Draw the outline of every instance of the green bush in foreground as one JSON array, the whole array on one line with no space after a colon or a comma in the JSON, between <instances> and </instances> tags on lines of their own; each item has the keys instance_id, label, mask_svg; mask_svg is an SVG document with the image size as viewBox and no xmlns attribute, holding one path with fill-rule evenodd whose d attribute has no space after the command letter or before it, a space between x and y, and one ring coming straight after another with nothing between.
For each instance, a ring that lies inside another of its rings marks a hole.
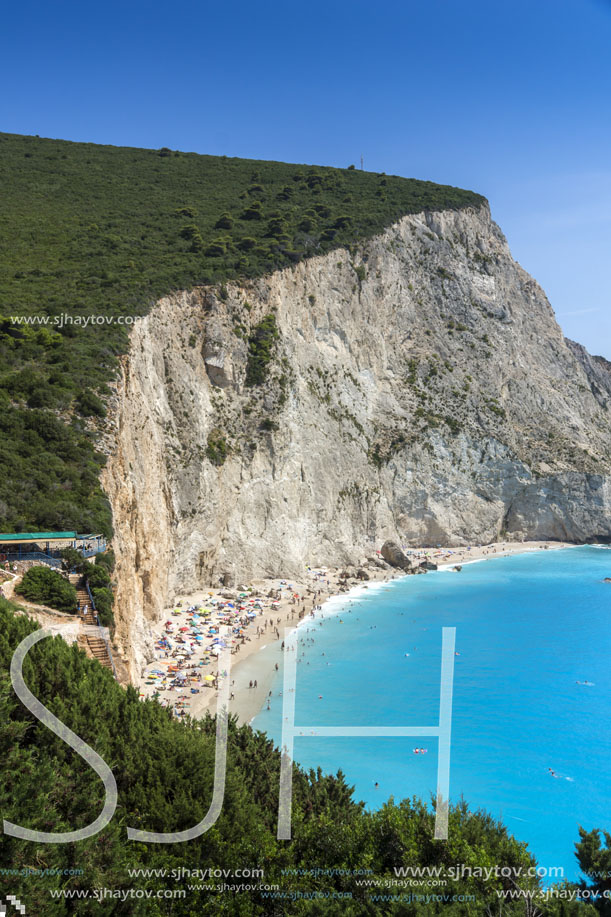
<instances>
[{"instance_id":1,"label":"green bush in foreground","mask_svg":"<svg viewBox=\"0 0 611 917\"><path fill-rule=\"evenodd\" d=\"M47 605L61 611L74 613L76 609L76 589L66 578L56 571L44 566L35 566L26 571L20 583L16 586L15 591L31 602Z\"/></svg>"}]
</instances>

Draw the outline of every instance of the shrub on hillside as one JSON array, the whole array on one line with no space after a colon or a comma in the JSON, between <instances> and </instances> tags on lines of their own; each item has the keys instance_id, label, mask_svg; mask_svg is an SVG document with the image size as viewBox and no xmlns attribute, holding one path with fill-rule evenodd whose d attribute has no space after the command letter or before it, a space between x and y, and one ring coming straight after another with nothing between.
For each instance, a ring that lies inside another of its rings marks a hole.
<instances>
[{"instance_id":1,"label":"shrub on hillside","mask_svg":"<svg viewBox=\"0 0 611 917\"><path fill-rule=\"evenodd\" d=\"M22 580L17 586L15 591L31 602L47 605L58 610L68 612L74 612L76 608L76 588L59 573L46 567L31 567L24 575Z\"/></svg>"},{"instance_id":2,"label":"shrub on hillside","mask_svg":"<svg viewBox=\"0 0 611 917\"><path fill-rule=\"evenodd\" d=\"M108 586L110 582L110 574L107 568L103 565L94 565L90 563L87 563L87 567L84 573L91 589Z\"/></svg>"},{"instance_id":3,"label":"shrub on hillside","mask_svg":"<svg viewBox=\"0 0 611 917\"><path fill-rule=\"evenodd\" d=\"M257 221L262 219L262 204L258 201L254 201L242 214L241 219L246 220L253 220Z\"/></svg>"},{"instance_id":4,"label":"shrub on hillside","mask_svg":"<svg viewBox=\"0 0 611 917\"><path fill-rule=\"evenodd\" d=\"M103 553L100 553L95 556L95 565L102 565L106 567L111 573L114 569L115 563L115 557L114 553L110 548Z\"/></svg>"},{"instance_id":5,"label":"shrub on hillside","mask_svg":"<svg viewBox=\"0 0 611 917\"><path fill-rule=\"evenodd\" d=\"M88 562L78 550L72 547L67 547L61 551L62 563L62 569L66 572L70 573L71 572L84 573L89 566Z\"/></svg>"},{"instance_id":6,"label":"shrub on hillside","mask_svg":"<svg viewBox=\"0 0 611 917\"><path fill-rule=\"evenodd\" d=\"M274 314L268 314L254 329L249 338L249 348L246 378L246 386L252 386L260 384L266 379L269 364L271 360L275 343L279 336L276 320Z\"/></svg>"},{"instance_id":7,"label":"shrub on hillside","mask_svg":"<svg viewBox=\"0 0 611 917\"><path fill-rule=\"evenodd\" d=\"M86 389L78 395L76 401L77 409L82 416L91 416L104 417L106 413L104 405L100 398L94 393Z\"/></svg>"},{"instance_id":8,"label":"shrub on hillside","mask_svg":"<svg viewBox=\"0 0 611 917\"><path fill-rule=\"evenodd\" d=\"M224 212L221 216L217 221L215 225L215 229L231 229L233 225L233 219L228 212Z\"/></svg>"},{"instance_id":9,"label":"shrub on hillside","mask_svg":"<svg viewBox=\"0 0 611 917\"><path fill-rule=\"evenodd\" d=\"M229 445L226 440L221 431L213 430L208 437L206 451L206 455L213 464L220 467L225 461L230 451Z\"/></svg>"},{"instance_id":10,"label":"shrub on hillside","mask_svg":"<svg viewBox=\"0 0 611 917\"><path fill-rule=\"evenodd\" d=\"M111 588L105 587L92 588L92 594L99 621L102 626L110 627L114 624L113 607L113 594Z\"/></svg>"}]
</instances>

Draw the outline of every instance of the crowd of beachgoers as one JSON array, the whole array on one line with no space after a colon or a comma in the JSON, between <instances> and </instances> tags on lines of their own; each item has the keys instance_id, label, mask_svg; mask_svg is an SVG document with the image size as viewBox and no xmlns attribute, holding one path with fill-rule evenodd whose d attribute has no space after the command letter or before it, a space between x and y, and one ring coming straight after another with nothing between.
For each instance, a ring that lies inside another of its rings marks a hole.
<instances>
[{"instance_id":1,"label":"crowd of beachgoers","mask_svg":"<svg viewBox=\"0 0 611 917\"><path fill-rule=\"evenodd\" d=\"M216 695L220 679L227 677L227 673L216 662L223 649L229 650L232 656L242 651L242 657L246 656L250 643L256 648L262 643L281 639L280 628L289 623L296 623L319 602L323 593L327 597L328 578L327 570L306 569L305 583L298 584L284 580L268 581L264 584L241 586L234 590L210 590L204 595L195 596L195 601L179 599L169 611L166 620L156 628L155 662L149 665L144 675L140 697L156 697L162 706L171 708L176 716L201 715ZM255 678L254 689L259 688Z\"/></svg>"},{"instance_id":2,"label":"crowd of beachgoers","mask_svg":"<svg viewBox=\"0 0 611 917\"><path fill-rule=\"evenodd\" d=\"M230 677L229 708L245 721L264 705L270 674L262 668L246 681L240 679L234 661L241 663L271 643L281 643L286 627L293 628L306 616L318 613L330 597L349 593L351 588L366 589L368 584L346 576L345 571L323 567L306 566L300 582L284 579L259 580L231 589L223 587L177 598L154 629L155 659L146 668L141 681L140 698L156 698L162 706L170 708L176 717L203 716L207 710L214 713L220 679ZM443 568L455 569L463 564L488 557L569 546L558 542L531 542L527 543L502 543L454 548L405 548L405 553L415 561L428 560ZM385 581L404 574L402 570L394 570L380 562L379 566L369 564L366 571L370 582ZM232 659L229 673L217 664L222 649L230 650ZM224 637L220 628L227 629Z\"/></svg>"}]
</instances>

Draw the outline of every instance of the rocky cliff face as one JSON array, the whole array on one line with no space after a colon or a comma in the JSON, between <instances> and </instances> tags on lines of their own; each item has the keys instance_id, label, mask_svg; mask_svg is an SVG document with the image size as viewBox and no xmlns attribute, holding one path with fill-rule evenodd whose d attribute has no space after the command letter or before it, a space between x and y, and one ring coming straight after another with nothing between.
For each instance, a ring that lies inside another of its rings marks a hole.
<instances>
[{"instance_id":1,"label":"rocky cliff face","mask_svg":"<svg viewBox=\"0 0 611 917\"><path fill-rule=\"evenodd\" d=\"M355 560L388 538L403 544L453 544L499 538L611 539L610 364L564 339L542 289L512 259L504 237L486 209L413 215L351 251L338 250L253 282L202 289L165 298L135 326L117 390L114 446L103 480L114 510L118 561L117 636L136 673L148 654L148 628L175 592L196 589L226 573L241 581L257 575L298 575L306 562L340 564Z\"/></svg>"}]
</instances>

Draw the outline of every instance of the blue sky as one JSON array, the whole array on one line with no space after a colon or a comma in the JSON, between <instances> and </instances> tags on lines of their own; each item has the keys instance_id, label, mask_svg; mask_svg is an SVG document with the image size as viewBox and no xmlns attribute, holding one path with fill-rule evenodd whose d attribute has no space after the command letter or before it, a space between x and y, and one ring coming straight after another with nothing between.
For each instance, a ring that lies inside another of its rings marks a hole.
<instances>
[{"instance_id":1,"label":"blue sky","mask_svg":"<svg viewBox=\"0 0 611 917\"><path fill-rule=\"evenodd\" d=\"M208 153L345 166L364 157L365 168L473 188L487 196L517 260L543 285L566 334L611 359L611 118L611 0L407 0L373 3L360 0L311 0L306 4L188 0L177 3L60 0L56 2L14 2L4 5L0 32L1 130L120 145L173 148Z\"/></svg>"}]
</instances>

